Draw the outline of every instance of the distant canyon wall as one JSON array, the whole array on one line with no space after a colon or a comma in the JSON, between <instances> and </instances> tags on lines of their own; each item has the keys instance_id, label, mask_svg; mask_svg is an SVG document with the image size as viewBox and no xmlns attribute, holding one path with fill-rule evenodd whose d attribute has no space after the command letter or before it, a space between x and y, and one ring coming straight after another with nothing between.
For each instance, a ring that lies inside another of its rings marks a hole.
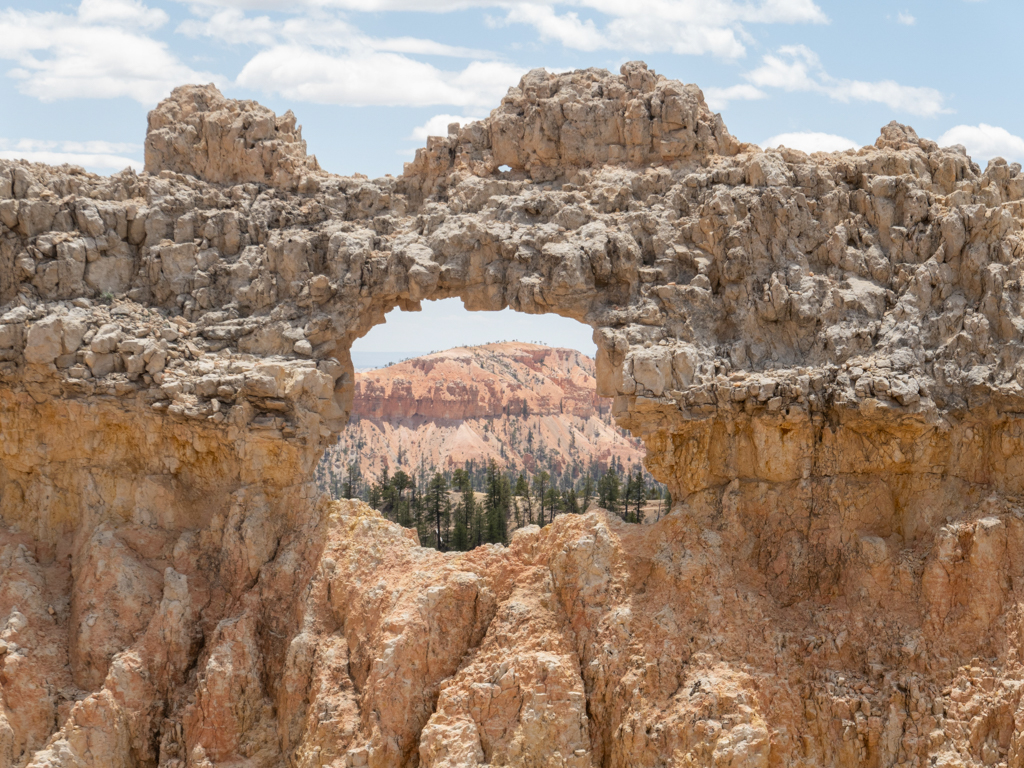
<instances>
[{"instance_id":1,"label":"distant canyon wall","mask_svg":"<svg viewBox=\"0 0 1024 768\"><path fill-rule=\"evenodd\" d=\"M611 416L612 400L596 395L595 362L578 351L516 342L506 342L437 352L377 370L356 373L351 421L336 443L328 448L324 461L342 478L354 461L366 482L401 469L418 477L419 468L449 470L471 463L483 468L493 461L505 471L534 473L542 470L578 476L593 465L606 468L612 463L640 468L644 453L642 443L616 426Z\"/></svg>"}]
</instances>

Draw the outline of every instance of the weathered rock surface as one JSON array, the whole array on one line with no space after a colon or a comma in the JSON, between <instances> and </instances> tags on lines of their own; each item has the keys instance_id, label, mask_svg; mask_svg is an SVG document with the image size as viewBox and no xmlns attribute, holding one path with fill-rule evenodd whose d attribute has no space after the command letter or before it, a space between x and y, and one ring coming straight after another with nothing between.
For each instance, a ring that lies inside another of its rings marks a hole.
<instances>
[{"instance_id":1,"label":"weathered rock surface","mask_svg":"<svg viewBox=\"0 0 1024 768\"><path fill-rule=\"evenodd\" d=\"M315 189L315 181L310 181L310 174L320 170L314 157L307 157L306 148L294 115L290 111L279 118L270 110L254 102L225 99L213 85L203 88L183 86L174 91L169 99L150 114L145 146L145 170L155 175L165 170L198 177L212 183L236 185L247 182L265 183L277 187L307 191L307 187Z\"/></svg>"},{"instance_id":2,"label":"weathered rock surface","mask_svg":"<svg viewBox=\"0 0 1024 768\"><path fill-rule=\"evenodd\" d=\"M618 76L599 70L528 74L489 118L430 141L400 179L334 178L303 157L293 120L195 86L178 90L150 116L146 173L96 177L79 170L0 161L0 766L497 766L1021 765L1024 760L1020 610L1024 555L1024 389L1022 299L1024 180L1020 166L994 159L983 172L960 148L942 148L893 122L872 147L831 155L761 150L733 139L698 91L630 62ZM671 488L676 507L656 525L631 527L594 513L519 532L511 546L455 555L419 549L410 535L362 507L319 502L309 478L325 444L346 424L355 385L347 349L391 308L459 295L469 309L560 313L595 328L598 393L614 397L617 422L645 440L650 470Z\"/></svg>"},{"instance_id":3,"label":"weathered rock surface","mask_svg":"<svg viewBox=\"0 0 1024 768\"><path fill-rule=\"evenodd\" d=\"M585 471L593 461L607 467L614 458L625 467L641 464L644 454L640 440L625 436L610 418L611 400L596 395L595 362L578 351L517 342L507 342L435 352L376 370L356 372L351 421L335 445L328 448L324 460L342 477L351 461L357 462L364 478L376 479L386 467L390 473L402 467L415 473L419 467L453 469L471 461L480 468L492 461L511 471L551 469Z\"/></svg>"}]
</instances>

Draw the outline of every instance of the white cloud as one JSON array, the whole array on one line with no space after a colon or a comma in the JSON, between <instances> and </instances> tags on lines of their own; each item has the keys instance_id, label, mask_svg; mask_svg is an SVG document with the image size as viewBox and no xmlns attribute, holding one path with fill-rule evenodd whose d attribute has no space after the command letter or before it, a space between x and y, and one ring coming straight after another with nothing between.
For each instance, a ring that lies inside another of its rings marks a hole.
<instances>
[{"instance_id":1,"label":"white cloud","mask_svg":"<svg viewBox=\"0 0 1024 768\"><path fill-rule=\"evenodd\" d=\"M275 92L290 98L320 103L356 106L374 105L389 106L426 106L440 104L463 106L490 106L498 102L510 86L515 84L524 73L524 69L499 62L472 62L461 71L449 72L399 54L378 52L332 54L306 46L278 45L256 54L244 67L236 80L240 85Z\"/></svg>"},{"instance_id":2,"label":"white cloud","mask_svg":"<svg viewBox=\"0 0 1024 768\"><path fill-rule=\"evenodd\" d=\"M761 66L747 74L746 78L756 85L764 87L781 88L788 91L817 90L821 87L811 75L811 70L820 69L820 63L816 54L804 45L780 47L777 55L764 55Z\"/></svg>"},{"instance_id":3,"label":"white cloud","mask_svg":"<svg viewBox=\"0 0 1024 768\"><path fill-rule=\"evenodd\" d=\"M983 164L994 157L998 156L1010 161L1024 162L1024 138L1013 134L1003 128L982 123L976 126L966 125L959 125L952 128L939 137L938 142L943 147L959 144L965 146L970 156L976 161Z\"/></svg>"},{"instance_id":4,"label":"white cloud","mask_svg":"<svg viewBox=\"0 0 1024 768\"><path fill-rule=\"evenodd\" d=\"M411 11L442 13L475 8L492 8L504 11L500 24L525 24L534 28L542 40L552 40L570 48L587 51L602 49L651 52L665 51L681 54L711 54L725 58L735 58L746 54L742 40L750 38L743 28L743 24L806 23L828 23L828 18L814 0L650 0L629 4L616 0L568 0L558 3L540 0L340 0L199 0L201 4L211 7L288 12L331 9L364 12ZM556 6L572 8L562 13L556 12ZM582 18L582 11L596 18ZM230 36L232 30L220 30Z\"/></svg>"},{"instance_id":5,"label":"white cloud","mask_svg":"<svg viewBox=\"0 0 1024 768\"><path fill-rule=\"evenodd\" d=\"M497 62L472 62L463 70L455 75L452 81L455 87L465 94L462 100L446 102L462 106L477 106L485 108L489 111L497 105L511 87L517 85L522 76L528 72L528 68Z\"/></svg>"},{"instance_id":6,"label":"white cloud","mask_svg":"<svg viewBox=\"0 0 1024 768\"><path fill-rule=\"evenodd\" d=\"M188 82L209 82L217 76L191 69L168 50L166 45L135 31L141 19L152 25L163 22L140 3L111 0L83 0L80 16L49 12L41 13L0 10L0 59L12 59L17 65L6 74L16 80L19 92L47 102L62 98L109 98L127 96L148 106L168 94L173 87ZM105 19L106 23L94 22L90 19Z\"/></svg>"},{"instance_id":7,"label":"white cloud","mask_svg":"<svg viewBox=\"0 0 1024 768\"><path fill-rule=\"evenodd\" d=\"M900 12L897 17L897 22L904 25L911 26L916 23L916 19L913 15L904 12Z\"/></svg>"},{"instance_id":8,"label":"white cloud","mask_svg":"<svg viewBox=\"0 0 1024 768\"><path fill-rule=\"evenodd\" d=\"M402 53L416 55L433 55L460 58L495 58L492 53L482 50L448 45L427 39L411 37L375 38L368 36L342 19L318 13L276 21L267 16L248 17L240 9L228 8L210 12L182 22L176 30L191 37L208 37L231 44L253 44L270 47L276 44L304 45L330 49L353 49Z\"/></svg>"},{"instance_id":9,"label":"white cloud","mask_svg":"<svg viewBox=\"0 0 1024 768\"><path fill-rule=\"evenodd\" d=\"M742 35L736 29L721 25L680 22L655 16L642 16L636 15L616 19L608 25L608 47L617 50L650 51L668 51L681 55L702 55L709 54L724 58L737 58L745 55L745 48L738 38Z\"/></svg>"},{"instance_id":10,"label":"white cloud","mask_svg":"<svg viewBox=\"0 0 1024 768\"><path fill-rule=\"evenodd\" d=\"M344 0L201 0L192 6L194 17L178 26L178 32L239 44L253 44L260 48L237 76L238 85L266 90L295 99L342 105L426 106L443 104L476 109L493 106L525 70L501 61L494 53L413 37L376 38L363 33L348 21L333 14L340 10L370 12L401 11L445 12L473 7L502 8L504 16L491 24L526 24L537 30L540 38L581 50L657 50L735 58L744 54L745 23L827 23L828 19L814 0L645 0L640 11L617 0L569 0L557 4L540 0ZM732 100L764 98L766 94L752 84L708 91L715 104L724 105ZM463 69L441 68L420 59L425 55L472 59ZM245 14L245 10L274 10L293 14L283 21Z\"/></svg>"},{"instance_id":11,"label":"white cloud","mask_svg":"<svg viewBox=\"0 0 1024 768\"><path fill-rule=\"evenodd\" d=\"M490 51L448 45L427 39L408 37L396 38L362 38L361 42L366 47L373 50L419 55L432 55L456 58L468 58L491 59L496 56Z\"/></svg>"},{"instance_id":12,"label":"white cloud","mask_svg":"<svg viewBox=\"0 0 1024 768\"><path fill-rule=\"evenodd\" d=\"M746 20L767 23L828 23L828 19L824 12L811 0L766 0L760 7L748 10L748 16Z\"/></svg>"},{"instance_id":13,"label":"white cloud","mask_svg":"<svg viewBox=\"0 0 1024 768\"><path fill-rule=\"evenodd\" d=\"M131 25L147 29L155 29L165 24L169 18L166 12L160 9L149 8L138 0L82 0L78 13L79 20L87 24L104 23L110 23Z\"/></svg>"},{"instance_id":14,"label":"white cloud","mask_svg":"<svg viewBox=\"0 0 1024 768\"><path fill-rule=\"evenodd\" d=\"M709 108L716 112L726 108L731 101L742 100L756 100L766 98L768 94L752 85L746 84L740 84L725 88L717 88L713 87L702 89Z\"/></svg>"},{"instance_id":15,"label":"white cloud","mask_svg":"<svg viewBox=\"0 0 1024 768\"><path fill-rule=\"evenodd\" d=\"M688 20L717 19L727 22L739 21L758 23L826 23L828 18L813 0L645 0L629 6L615 0L567 0L558 4L591 9L607 15L620 16L643 14ZM359 12L411 11L433 13L445 13L475 8L508 8L524 5L543 5L542 0L178 0L183 3L254 10L293 11L296 5L317 8L329 8Z\"/></svg>"},{"instance_id":16,"label":"white cloud","mask_svg":"<svg viewBox=\"0 0 1024 768\"><path fill-rule=\"evenodd\" d=\"M237 44L253 44L259 48L237 76L237 85L281 94L291 99L350 106L421 106L447 104L458 106L493 106L526 70L496 61L493 53L410 36L378 38L367 35L346 20L320 10L276 21L267 16L249 17L237 8L207 9L195 9L197 16L179 25L178 31L193 37L201 36ZM417 56L439 56L475 60L452 72L421 60Z\"/></svg>"},{"instance_id":17,"label":"white cloud","mask_svg":"<svg viewBox=\"0 0 1024 768\"><path fill-rule=\"evenodd\" d=\"M770 148L783 146L809 153L818 152L837 152L858 147L857 143L850 139L839 135L819 132L792 132L779 134L768 139L763 144L765 148Z\"/></svg>"},{"instance_id":18,"label":"white cloud","mask_svg":"<svg viewBox=\"0 0 1024 768\"><path fill-rule=\"evenodd\" d=\"M452 123L458 123L463 126L469 123L482 119L478 117L461 116L448 114L439 114L431 118L423 125L415 127L409 137L410 140L414 140L423 143L430 136L447 136L447 126Z\"/></svg>"},{"instance_id":19,"label":"white cloud","mask_svg":"<svg viewBox=\"0 0 1024 768\"><path fill-rule=\"evenodd\" d=\"M434 13L445 13L476 8L497 6L499 2L495 0L407 0L177 0L178 2L192 6L206 6L261 11L288 12L310 8L321 9L326 8L358 12L373 13L403 11Z\"/></svg>"},{"instance_id":20,"label":"white cloud","mask_svg":"<svg viewBox=\"0 0 1024 768\"><path fill-rule=\"evenodd\" d=\"M800 91L819 92L839 102L860 101L881 103L893 109L928 117L946 112L943 94L934 88L907 86L889 80L873 82L834 78L824 70L817 55L804 45L782 46L777 52L763 57L761 66L744 75L754 85L764 88L780 88L787 91Z\"/></svg>"},{"instance_id":21,"label":"white cloud","mask_svg":"<svg viewBox=\"0 0 1024 768\"><path fill-rule=\"evenodd\" d=\"M556 40L565 46L579 50L589 51L611 47L608 38L599 31L592 20L580 21L578 14L574 12L558 15L552 6L539 4L521 4L510 9L505 19L505 23L522 23L534 26L542 40Z\"/></svg>"},{"instance_id":22,"label":"white cloud","mask_svg":"<svg viewBox=\"0 0 1024 768\"><path fill-rule=\"evenodd\" d=\"M678 54L710 54L725 58L736 58L745 55L743 23L827 23L827 17L812 0L765 0L755 3L732 0L648 0L639 5L622 3L617 0L576 0L567 4L592 11L609 19L602 30L593 19L581 20L576 11L558 15L551 3L533 2L512 2L503 22L533 25L542 39L558 41L567 47L588 51L602 49L652 51L668 51ZM500 5L496 1L479 4Z\"/></svg>"},{"instance_id":23,"label":"white cloud","mask_svg":"<svg viewBox=\"0 0 1024 768\"><path fill-rule=\"evenodd\" d=\"M64 141L64 142L23 139L16 142L0 139L0 159L20 159L52 165L68 164L82 166L90 170L97 171L115 172L129 167L141 172L143 166L141 145L100 141L78 142Z\"/></svg>"},{"instance_id":24,"label":"white cloud","mask_svg":"<svg viewBox=\"0 0 1024 768\"><path fill-rule=\"evenodd\" d=\"M212 13L201 18L186 19L175 30L190 37L206 37L215 38L229 44L253 44L271 47L279 38L280 24L265 16L249 18L239 9L227 8Z\"/></svg>"},{"instance_id":25,"label":"white cloud","mask_svg":"<svg viewBox=\"0 0 1024 768\"><path fill-rule=\"evenodd\" d=\"M832 98L840 102L861 101L882 103L894 110L901 110L914 115L930 117L951 111L944 106L944 97L941 92L933 88L905 86L893 81L883 81L871 82L848 80L837 80L825 85L825 92Z\"/></svg>"}]
</instances>

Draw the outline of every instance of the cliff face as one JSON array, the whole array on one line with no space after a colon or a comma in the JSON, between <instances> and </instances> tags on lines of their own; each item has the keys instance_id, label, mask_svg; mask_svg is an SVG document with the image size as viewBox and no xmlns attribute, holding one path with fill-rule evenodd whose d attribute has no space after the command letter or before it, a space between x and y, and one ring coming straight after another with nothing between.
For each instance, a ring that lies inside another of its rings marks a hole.
<instances>
[{"instance_id":1,"label":"cliff face","mask_svg":"<svg viewBox=\"0 0 1024 768\"><path fill-rule=\"evenodd\" d=\"M401 179L336 178L316 169L290 119L201 87L178 88L150 117L146 173L99 178L73 169L0 162L0 766L633 765L1021 765L1022 759L1020 591L1024 582L1022 296L1024 181L1020 167L994 160L983 173L959 148L943 149L892 123L871 148L831 155L761 150L734 140L694 86L667 80L632 62L618 76L599 70L527 74L489 118L428 142ZM556 312L595 327L597 393L613 397L616 422L645 441L648 468L673 491L673 512L654 525L630 527L595 512L518 533L511 546L458 555L430 552L363 506L319 502L309 478L323 450L346 425L355 388L347 349L391 308L455 295L469 308Z\"/></svg>"},{"instance_id":2,"label":"cliff face","mask_svg":"<svg viewBox=\"0 0 1024 768\"><path fill-rule=\"evenodd\" d=\"M382 369L356 373L351 423L324 457L341 473L355 460L365 478L377 478L386 466L391 473L400 468L416 472L420 466L450 469L463 466L469 460L482 467L492 460L508 470L565 469L575 464L585 470L593 460L606 465L615 458L624 465L639 465L644 455L641 441L624 436L611 419L611 400L596 395L595 361L573 350L510 342L436 352Z\"/></svg>"},{"instance_id":3,"label":"cliff face","mask_svg":"<svg viewBox=\"0 0 1024 768\"><path fill-rule=\"evenodd\" d=\"M542 415L563 414L588 418L595 415L601 406L606 412L611 405L596 394L594 361L574 350L550 348L541 345L506 342L434 353L393 365L386 369L357 374L352 411L353 417L383 420L420 418L441 419L480 419L534 413Z\"/></svg>"}]
</instances>

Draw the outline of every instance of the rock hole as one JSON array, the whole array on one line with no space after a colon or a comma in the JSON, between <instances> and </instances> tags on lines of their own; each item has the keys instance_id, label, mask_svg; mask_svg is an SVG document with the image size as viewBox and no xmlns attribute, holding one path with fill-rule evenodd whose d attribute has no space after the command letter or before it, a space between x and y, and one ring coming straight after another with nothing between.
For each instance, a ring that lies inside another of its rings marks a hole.
<instances>
[{"instance_id":1,"label":"rock hole","mask_svg":"<svg viewBox=\"0 0 1024 768\"><path fill-rule=\"evenodd\" d=\"M631 522L636 521L637 476L643 479L646 498L640 518L658 519L667 509L667 494L641 466L646 451L641 441L618 427L611 413L612 400L596 395L597 351L589 326L554 314L526 314L510 310L468 312L459 297L410 303L388 310L385 320L353 343L350 352L355 374L352 420L324 456L316 472L319 488L335 498L362 498L392 520L417 531L421 544L447 550L471 549L482 543L507 543L513 530L532 524L549 524L558 514L584 511L610 495L615 510ZM485 498L497 482L506 520L484 524Z\"/></svg>"}]
</instances>

